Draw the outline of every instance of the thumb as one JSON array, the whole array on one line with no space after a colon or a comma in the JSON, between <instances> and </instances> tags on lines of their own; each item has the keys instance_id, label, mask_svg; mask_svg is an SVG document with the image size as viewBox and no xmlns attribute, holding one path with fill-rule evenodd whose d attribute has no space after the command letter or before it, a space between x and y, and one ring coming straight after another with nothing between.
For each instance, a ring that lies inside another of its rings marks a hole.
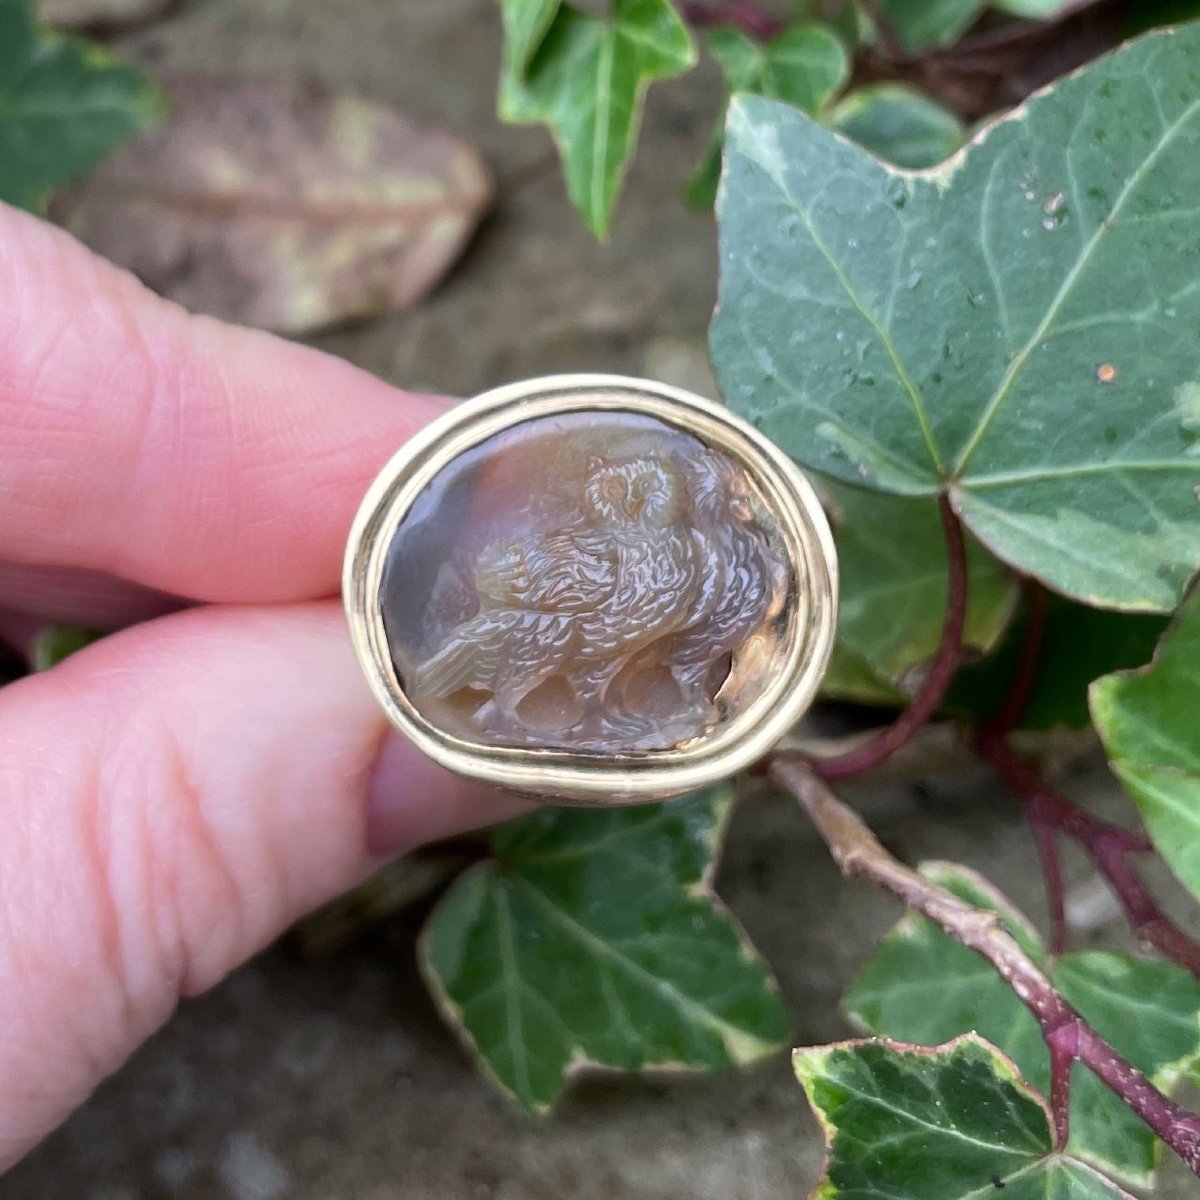
<instances>
[{"instance_id":1,"label":"thumb","mask_svg":"<svg viewBox=\"0 0 1200 1200\"><path fill-rule=\"evenodd\" d=\"M390 734L356 667L337 604L326 602L264 609L212 608L191 610L128 630L85 650L45 675L31 677L0 691L0 793L5 808L0 849L0 1170L53 1127L170 1014L178 997L204 990L267 943L300 914L361 880L381 854L514 814L520 804L449 776Z\"/></svg>"}]
</instances>

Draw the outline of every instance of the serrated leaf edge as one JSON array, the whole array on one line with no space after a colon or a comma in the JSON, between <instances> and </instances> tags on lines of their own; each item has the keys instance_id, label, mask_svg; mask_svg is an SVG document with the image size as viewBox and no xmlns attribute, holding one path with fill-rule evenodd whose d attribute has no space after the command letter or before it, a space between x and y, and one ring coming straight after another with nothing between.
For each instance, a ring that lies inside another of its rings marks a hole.
<instances>
[{"instance_id":1,"label":"serrated leaf edge","mask_svg":"<svg viewBox=\"0 0 1200 1200\"><path fill-rule=\"evenodd\" d=\"M1126 182L1108 217L1097 229L1068 274L1042 322L1010 362L996 390L983 409L977 427L946 475L947 466L931 437L920 396L882 329L876 329L882 346L892 358L897 377L913 401L917 421L929 449L934 480L914 477L908 464L897 464L897 469L912 479L913 487L903 491L889 489L891 495L934 496L946 493L955 512L972 535L999 561L1080 602L1117 611L1153 613L1168 611L1159 601L1147 600L1096 603L1098 596L1064 591L1046 576L1022 563L1011 563L963 511L966 501L979 502L978 490L961 484L960 477L991 425L992 419L1016 378L1041 339L1099 239L1106 234L1116 213L1141 175L1145 164ZM1073 80L1094 68L1097 62L1112 62L1144 43L1176 37L1183 26L1157 29L1121 44L1105 54L1054 80L1029 95L1021 105L979 125L974 134L948 159L932 168L903 168L884 160L833 127L820 125L829 136L871 159L910 191L916 181L929 181L943 194L968 157L1003 125L1026 120L1031 106L1052 93L1066 81ZM742 93L733 97L726 111L726 139L736 119L742 120L747 103L771 105L781 102ZM1155 156L1188 116L1200 108L1200 97L1165 132L1150 157ZM729 155L724 155L718 195L718 211L724 194ZM781 104L804 120L820 124L800 111ZM882 447L874 447L881 456L886 454Z\"/></svg>"},{"instance_id":2,"label":"serrated leaf edge","mask_svg":"<svg viewBox=\"0 0 1200 1200\"><path fill-rule=\"evenodd\" d=\"M647 1064L632 1072L593 1060L576 1047L576 1054L564 1065L561 1083L551 1101L526 1104L495 1072L468 1032L462 1016L462 1009L447 992L432 964L429 945L437 915L450 891L470 879L497 869L496 859L489 858L460 873L426 919L416 943L418 970L439 1012L482 1073L503 1096L534 1117L547 1117L574 1079L581 1074L635 1075L642 1076L696 1074L705 1068L667 1060ZM782 991L771 965L759 954L744 927L716 892L713 884L736 799L733 787L725 787L723 797L713 801L716 817L706 840L710 855L700 878L682 889L690 898L707 900L717 914L725 919L737 937L739 955L744 962L761 966L767 991L782 1000ZM778 1042L767 1042L714 1017L713 1032L718 1035L730 1058L730 1068L747 1066L781 1050L787 1043L786 1036Z\"/></svg>"},{"instance_id":3,"label":"serrated leaf edge","mask_svg":"<svg viewBox=\"0 0 1200 1200\"><path fill-rule=\"evenodd\" d=\"M1028 1095L1045 1114L1047 1143L1050 1139L1051 1112L1045 1097L1025 1081L1015 1063L1001 1050L975 1032L968 1032L936 1046L925 1046L882 1037L852 1038L813 1047L801 1047L793 1050L792 1065L810 1108L821 1129L825 1143L820 1178L809 1195L809 1200L837 1200L836 1186L828 1177L828 1171L833 1159L833 1147L839 1128L817 1105L813 1096L812 1085L826 1062L838 1051L854 1050L867 1046L881 1046L889 1050L916 1058L930 1059L953 1054L965 1046L978 1049L995 1063L998 1075Z\"/></svg>"},{"instance_id":4,"label":"serrated leaf edge","mask_svg":"<svg viewBox=\"0 0 1200 1200\"><path fill-rule=\"evenodd\" d=\"M881 1037L847 1039L819 1046L795 1048L792 1055L793 1068L811 1110L822 1132L825 1143L820 1177L809 1194L808 1200L839 1200L836 1186L828 1177L838 1128L817 1105L813 1098L811 1085L819 1072L818 1068L839 1050L850 1050L869 1045L880 1045L895 1052L921 1058L930 1058L952 1055L965 1045L976 1048L992 1061L998 1077L1010 1083L1036 1103L1045 1115L1048 1143L1052 1126L1051 1111L1044 1095L1026 1081L1013 1060L995 1045L974 1032L968 1032L936 1046L928 1047ZM1092 1174L1109 1189L1118 1200L1137 1200L1132 1195L1089 1163L1073 1155L1051 1151L1021 1169L1021 1174L1048 1163L1061 1162ZM986 1190L968 1194L955 1200L970 1200L975 1193L984 1198L994 1189L994 1184L987 1184Z\"/></svg>"}]
</instances>

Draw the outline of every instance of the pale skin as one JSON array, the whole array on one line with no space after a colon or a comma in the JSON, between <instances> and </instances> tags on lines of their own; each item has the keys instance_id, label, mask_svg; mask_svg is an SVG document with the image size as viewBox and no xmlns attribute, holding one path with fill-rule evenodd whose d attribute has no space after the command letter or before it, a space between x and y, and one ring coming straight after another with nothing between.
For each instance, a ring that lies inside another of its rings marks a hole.
<instances>
[{"instance_id":1,"label":"pale skin","mask_svg":"<svg viewBox=\"0 0 1200 1200\"><path fill-rule=\"evenodd\" d=\"M339 360L266 335L187 315L44 222L0 205L0 635L19 645L46 618L121 630L47 672L0 689L0 1171L56 1126L169 1015L180 998L206 991L308 910L360 881L384 856L516 813L519 803L448 776L390 733L354 662L336 592L347 527L366 486L393 451L446 404L437 398L402 393Z\"/></svg>"}]
</instances>

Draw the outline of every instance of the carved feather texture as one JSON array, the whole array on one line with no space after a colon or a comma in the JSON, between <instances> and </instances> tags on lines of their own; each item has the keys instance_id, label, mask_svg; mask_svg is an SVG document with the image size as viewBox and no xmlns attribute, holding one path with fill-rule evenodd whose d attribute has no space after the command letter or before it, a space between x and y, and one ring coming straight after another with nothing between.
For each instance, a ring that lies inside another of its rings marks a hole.
<instances>
[{"instance_id":1,"label":"carved feather texture","mask_svg":"<svg viewBox=\"0 0 1200 1200\"><path fill-rule=\"evenodd\" d=\"M441 699L465 692L476 695L474 720L482 732L603 749L643 748L698 735L716 719L714 670L762 626L777 603L784 570L747 502L748 486L739 469L721 455L706 453L687 458L645 455L613 460L593 459L581 489L581 520L565 529L492 543L479 555L474 572L480 613L456 627L438 650L414 673L415 692ZM541 714L536 730L527 729L523 702L551 680L570 698L557 723ZM653 704L640 700L644 680L657 681ZM674 687L674 699L663 710L662 680Z\"/></svg>"}]
</instances>

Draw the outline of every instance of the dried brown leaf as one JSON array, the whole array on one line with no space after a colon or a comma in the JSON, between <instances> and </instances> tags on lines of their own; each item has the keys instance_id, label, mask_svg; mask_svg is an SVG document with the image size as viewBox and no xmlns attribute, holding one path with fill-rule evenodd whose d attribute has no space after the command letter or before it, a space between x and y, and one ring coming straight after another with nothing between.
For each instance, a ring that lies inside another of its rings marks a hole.
<instances>
[{"instance_id":1,"label":"dried brown leaf","mask_svg":"<svg viewBox=\"0 0 1200 1200\"><path fill-rule=\"evenodd\" d=\"M455 260L490 202L493 188L484 165L472 147L446 133L418 127L393 109L305 84L187 74L166 80L174 115L117 155L54 206L54 216L96 251L133 271L152 288L192 309L240 322L295 334L343 320L403 309L425 295Z\"/></svg>"},{"instance_id":2,"label":"dried brown leaf","mask_svg":"<svg viewBox=\"0 0 1200 1200\"><path fill-rule=\"evenodd\" d=\"M39 19L46 24L67 29L113 29L142 23L158 17L170 7L174 0L38 0L37 9Z\"/></svg>"}]
</instances>

